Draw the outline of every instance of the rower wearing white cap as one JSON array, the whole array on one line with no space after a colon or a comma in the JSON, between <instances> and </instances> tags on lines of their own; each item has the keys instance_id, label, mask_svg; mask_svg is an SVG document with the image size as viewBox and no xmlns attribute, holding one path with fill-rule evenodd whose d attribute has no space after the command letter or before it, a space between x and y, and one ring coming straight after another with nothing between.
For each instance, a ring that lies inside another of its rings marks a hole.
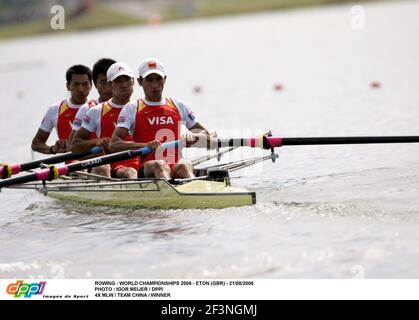
<instances>
[{"instance_id":1,"label":"rower wearing white cap","mask_svg":"<svg viewBox=\"0 0 419 320\"><path fill-rule=\"evenodd\" d=\"M86 152L96 146L100 146L107 152L109 152L109 142L115 129L116 123L120 113L125 104L129 102L133 91L134 83L134 75L131 69L126 63L120 62L111 65L107 71L107 80L111 83L112 91L112 99L93 107L86 113L81 127L77 132L72 147L72 152ZM113 163L110 165L99 167L98 171L92 170L93 173L120 178L134 179L137 178L137 172L139 165L138 157L129 160ZM96 133L97 139L91 139L92 133ZM125 140L132 141L130 136L126 135Z\"/></svg>"},{"instance_id":2,"label":"rower wearing white cap","mask_svg":"<svg viewBox=\"0 0 419 320\"><path fill-rule=\"evenodd\" d=\"M144 89L145 99L139 99L134 103L127 104L121 112L116 129L111 141L110 146L112 152L141 148L147 144L155 149L162 143L181 139L180 128L183 123L190 132L186 142L193 142L200 138L209 139L209 132L198 122L193 113L183 102L174 99L162 97L167 76L163 65L158 59L147 59L140 65L138 83ZM182 159L177 151L169 150L162 153L156 152L144 159L140 159L140 166L139 177L172 179L179 178L194 178L192 163L186 159ZM134 142L127 142L123 140L131 131Z\"/></svg>"}]
</instances>

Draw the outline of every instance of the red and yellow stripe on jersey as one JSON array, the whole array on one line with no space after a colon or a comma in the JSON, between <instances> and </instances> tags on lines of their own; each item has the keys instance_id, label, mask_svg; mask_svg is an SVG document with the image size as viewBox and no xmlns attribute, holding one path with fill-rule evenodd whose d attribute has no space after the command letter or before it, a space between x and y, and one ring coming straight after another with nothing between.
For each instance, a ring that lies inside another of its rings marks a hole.
<instances>
[{"instance_id":1,"label":"red and yellow stripe on jersey","mask_svg":"<svg viewBox=\"0 0 419 320\"><path fill-rule=\"evenodd\" d=\"M98 138L111 138L115 129L118 117L122 108L113 108L109 101L102 104L101 121L101 136ZM131 159L114 163L111 164L112 171L120 169L122 167L129 167L133 168L138 171L139 167L139 159L140 158L136 157ZM132 136L128 135L124 141L132 141Z\"/></svg>"},{"instance_id":2,"label":"red and yellow stripe on jersey","mask_svg":"<svg viewBox=\"0 0 419 320\"><path fill-rule=\"evenodd\" d=\"M68 140L72 131L72 124L76 115L78 111L78 109L72 108L69 107L66 100L63 100L60 105L59 108L57 126L57 134L59 139L62 140Z\"/></svg>"},{"instance_id":3,"label":"red and yellow stripe on jersey","mask_svg":"<svg viewBox=\"0 0 419 320\"><path fill-rule=\"evenodd\" d=\"M147 105L145 101L140 98L137 102L137 107L135 131L133 135L134 142L145 143L155 140L159 140L161 143L179 140L180 134L181 116L177 108L172 99L166 99L166 103L164 105L154 106ZM140 167L142 167L146 161L155 160L156 158L165 160L171 168L180 160L179 150L175 149L170 150L166 150L161 154L152 153L143 160L140 159Z\"/></svg>"}]
</instances>

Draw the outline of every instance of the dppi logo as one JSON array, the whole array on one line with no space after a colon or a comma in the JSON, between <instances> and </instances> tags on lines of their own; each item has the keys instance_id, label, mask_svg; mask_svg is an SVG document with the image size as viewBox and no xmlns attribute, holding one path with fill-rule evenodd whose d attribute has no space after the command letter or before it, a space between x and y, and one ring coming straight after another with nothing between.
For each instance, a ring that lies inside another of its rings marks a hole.
<instances>
[{"instance_id":1,"label":"dppi logo","mask_svg":"<svg viewBox=\"0 0 419 320\"><path fill-rule=\"evenodd\" d=\"M42 295L46 285L46 281L41 282L37 283L26 283L25 284L23 280L19 280L15 283L12 283L7 286L6 292L11 295L14 295L15 298L19 298L23 296L25 298L31 298L33 294L34 295Z\"/></svg>"}]
</instances>

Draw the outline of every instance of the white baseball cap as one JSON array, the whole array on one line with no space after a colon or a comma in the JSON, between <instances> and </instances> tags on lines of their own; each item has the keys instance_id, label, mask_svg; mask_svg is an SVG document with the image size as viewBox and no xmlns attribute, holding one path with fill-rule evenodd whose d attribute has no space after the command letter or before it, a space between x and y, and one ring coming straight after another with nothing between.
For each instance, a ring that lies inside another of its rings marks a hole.
<instances>
[{"instance_id":1,"label":"white baseball cap","mask_svg":"<svg viewBox=\"0 0 419 320\"><path fill-rule=\"evenodd\" d=\"M165 76L166 78L166 74L164 66L159 60L151 58L144 61L143 61L139 67L139 76L144 79L145 78L149 75L154 73L159 75L164 78Z\"/></svg>"},{"instance_id":2,"label":"white baseball cap","mask_svg":"<svg viewBox=\"0 0 419 320\"><path fill-rule=\"evenodd\" d=\"M134 74L131 68L126 63L122 62L119 62L112 64L109 68L107 72L107 79L109 82L113 81L120 76L124 75L133 78Z\"/></svg>"}]
</instances>

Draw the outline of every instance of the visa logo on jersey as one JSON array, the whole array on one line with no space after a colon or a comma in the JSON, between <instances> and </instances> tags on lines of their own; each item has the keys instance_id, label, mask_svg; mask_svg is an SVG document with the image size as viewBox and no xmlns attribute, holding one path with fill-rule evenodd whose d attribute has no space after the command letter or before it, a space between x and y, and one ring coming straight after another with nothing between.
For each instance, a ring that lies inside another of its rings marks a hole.
<instances>
[{"instance_id":1,"label":"visa logo on jersey","mask_svg":"<svg viewBox=\"0 0 419 320\"><path fill-rule=\"evenodd\" d=\"M161 117L156 117L148 118L150 125L161 125L170 124L174 124L173 118L170 116L163 116Z\"/></svg>"},{"instance_id":2,"label":"visa logo on jersey","mask_svg":"<svg viewBox=\"0 0 419 320\"><path fill-rule=\"evenodd\" d=\"M19 298L23 296L25 298L30 298L34 295L42 295L44 291L47 282L46 281L42 281L38 283L25 283L24 280L19 280L14 283L12 283L8 285L6 290L7 294L12 295L14 295L15 298Z\"/></svg>"}]
</instances>

